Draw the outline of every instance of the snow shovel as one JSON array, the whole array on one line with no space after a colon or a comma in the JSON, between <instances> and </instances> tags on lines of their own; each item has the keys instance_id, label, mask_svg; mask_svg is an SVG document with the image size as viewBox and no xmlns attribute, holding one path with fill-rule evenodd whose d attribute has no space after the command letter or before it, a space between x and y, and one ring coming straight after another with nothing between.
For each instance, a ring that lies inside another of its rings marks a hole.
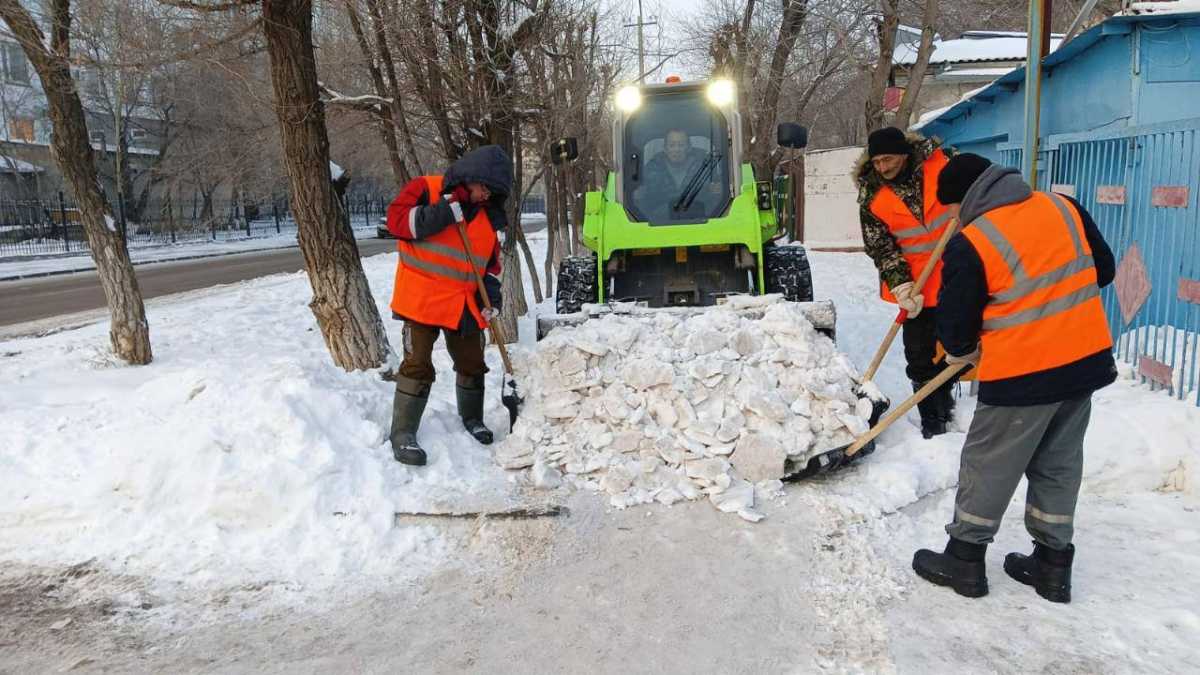
<instances>
[{"instance_id":1,"label":"snow shovel","mask_svg":"<svg viewBox=\"0 0 1200 675\"><path fill-rule=\"evenodd\" d=\"M491 334L492 342L498 347L504 367L501 401L504 407L508 410L510 418L510 430L515 424L523 399L519 395L510 359L500 330L496 324L489 319L487 326ZM486 309L492 309L481 274L472 262L471 268L475 278L478 292ZM468 253L468 258L471 250L464 223L460 221L456 224L465 249Z\"/></svg>"},{"instance_id":2,"label":"snow shovel","mask_svg":"<svg viewBox=\"0 0 1200 675\"><path fill-rule=\"evenodd\" d=\"M879 421L868 431L859 437L851 444L826 451L810 458L804 467L786 475L783 480L798 480L830 471L850 463L859 454L867 454L873 450L875 438L923 400L969 365L965 362L946 366L943 371Z\"/></svg>"},{"instance_id":3,"label":"snow shovel","mask_svg":"<svg viewBox=\"0 0 1200 675\"><path fill-rule=\"evenodd\" d=\"M872 402L873 408L872 419L877 418L890 406L890 400L875 386L870 385L883 359L908 316L907 311L901 308L855 390L855 394ZM957 230L958 220L954 217L937 242L929 261L920 274L914 284L914 288L920 289L924 287L940 259L949 240Z\"/></svg>"}]
</instances>

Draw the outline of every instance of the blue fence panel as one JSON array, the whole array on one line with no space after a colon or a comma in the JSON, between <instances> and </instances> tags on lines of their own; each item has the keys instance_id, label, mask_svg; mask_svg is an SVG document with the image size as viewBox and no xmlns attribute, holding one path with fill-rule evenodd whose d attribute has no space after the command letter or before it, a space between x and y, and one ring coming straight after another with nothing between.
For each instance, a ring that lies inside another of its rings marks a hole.
<instances>
[{"instance_id":1,"label":"blue fence panel","mask_svg":"<svg viewBox=\"0 0 1200 675\"><path fill-rule=\"evenodd\" d=\"M1128 264L1135 246L1143 261L1150 293L1127 324L1122 313L1115 285L1104 290L1102 297L1115 340L1117 357L1135 367L1139 372L1170 369L1169 384L1160 383L1160 378L1141 378L1152 387L1168 386L1175 397L1194 399L1200 406L1200 359L1197 354L1200 336L1200 308L1182 292L1186 281L1200 279L1200 224L1196 198L1200 188L1200 123L1193 127L1150 130L1131 136L1084 138L1059 144L1052 162L1050 183L1073 188L1076 197L1095 219L1120 264ZM1181 205L1169 205L1154 198L1156 188L1186 188L1186 198Z\"/></svg>"}]
</instances>

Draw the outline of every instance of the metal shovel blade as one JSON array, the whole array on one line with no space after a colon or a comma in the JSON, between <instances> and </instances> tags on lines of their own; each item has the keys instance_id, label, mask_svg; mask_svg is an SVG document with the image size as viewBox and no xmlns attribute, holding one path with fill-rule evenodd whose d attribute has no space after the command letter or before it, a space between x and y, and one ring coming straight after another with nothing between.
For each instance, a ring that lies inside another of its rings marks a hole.
<instances>
[{"instance_id":1,"label":"metal shovel blade","mask_svg":"<svg viewBox=\"0 0 1200 675\"><path fill-rule=\"evenodd\" d=\"M518 417L520 407L523 403L523 398L519 395L515 379L510 376L505 375L502 387L502 391L501 402L508 411L510 418L510 432L514 425Z\"/></svg>"}]
</instances>

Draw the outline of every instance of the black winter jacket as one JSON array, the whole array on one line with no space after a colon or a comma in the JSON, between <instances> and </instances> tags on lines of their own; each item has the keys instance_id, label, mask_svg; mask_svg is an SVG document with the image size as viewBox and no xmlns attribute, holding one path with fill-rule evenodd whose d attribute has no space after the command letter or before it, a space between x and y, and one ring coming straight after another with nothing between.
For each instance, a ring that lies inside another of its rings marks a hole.
<instances>
[{"instance_id":1,"label":"black winter jacket","mask_svg":"<svg viewBox=\"0 0 1200 675\"><path fill-rule=\"evenodd\" d=\"M988 302L987 282L982 261L971 243L960 232L949 241L943 257L942 283L936 314L938 338L948 353L959 356L971 353L978 346L984 310ZM1032 406L1064 401L1086 395L1113 382L1117 375L1112 350L1104 350L1066 365L1017 377L979 383L979 403L996 406ZM1098 277L1098 285L1102 288L1110 284L1115 276L1114 256L1089 213L1074 199L1065 197L1079 211ZM985 211L1029 198L1030 190L1023 182L1024 194L1013 182L1013 171L993 166L979 180L990 178L999 185L1007 182L1008 194L985 204L971 204L971 192L963 202L962 222L970 222Z\"/></svg>"}]
</instances>

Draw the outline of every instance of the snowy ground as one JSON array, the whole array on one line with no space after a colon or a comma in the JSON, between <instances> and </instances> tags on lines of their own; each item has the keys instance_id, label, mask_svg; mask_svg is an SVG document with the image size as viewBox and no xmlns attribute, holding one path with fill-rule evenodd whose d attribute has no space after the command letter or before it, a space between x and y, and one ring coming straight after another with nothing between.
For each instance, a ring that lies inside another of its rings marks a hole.
<instances>
[{"instance_id":1,"label":"snowy ground","mask_svg":"<svg viewBox=\"0 0 1200 675\"><path fill-rule=\"evenodd\" d=\"M972 602L916 579L909 566L915 548L944 544L943 526L952 509L961 432L923 441L912 417L883 434L878 451L852 470L787 488L787 497L764 505L768 519L755 525L721 515L704 502L613 510L597 494L526 491L461 430L454 412L452 377L440 377L420 435L432 457L425 469L401 467L387 453L390 390L371 373L346 374L332 366L310 315L305 277L294 273L147 303L156 362L145 369L119 366L108 357L103 323L43 337L0 342L0 476L0 671L436 672L1195 672L1200 669L1200 491L1200 410L1123 380L1096 395L1078 523L1075 598L1070 606L1051 605L1007 578L999 567L1005 552L1029 547L1021 522L1021 489L988 559L992 595ZM876 297L871 265L863 254L813 253L816 293L838 304L838 346L861 366L869 359L892 314ZM569 516L528 521L458 521L394 516L395 511L471 510L547 502L567 505ZM896 403L909 392L898 345L876 379ZM393 254L363 261L382 310L390 294ZM508 428L495 394L488 400L487 421L502 435ZM960 397L959 428L968 425L974 401ZM437 352L439 372L450 373L448 354ZM389 338L399 345L399 324L388 321ZM489 348L495 388L499 358Z\"/></svg>"}]
</instances>

